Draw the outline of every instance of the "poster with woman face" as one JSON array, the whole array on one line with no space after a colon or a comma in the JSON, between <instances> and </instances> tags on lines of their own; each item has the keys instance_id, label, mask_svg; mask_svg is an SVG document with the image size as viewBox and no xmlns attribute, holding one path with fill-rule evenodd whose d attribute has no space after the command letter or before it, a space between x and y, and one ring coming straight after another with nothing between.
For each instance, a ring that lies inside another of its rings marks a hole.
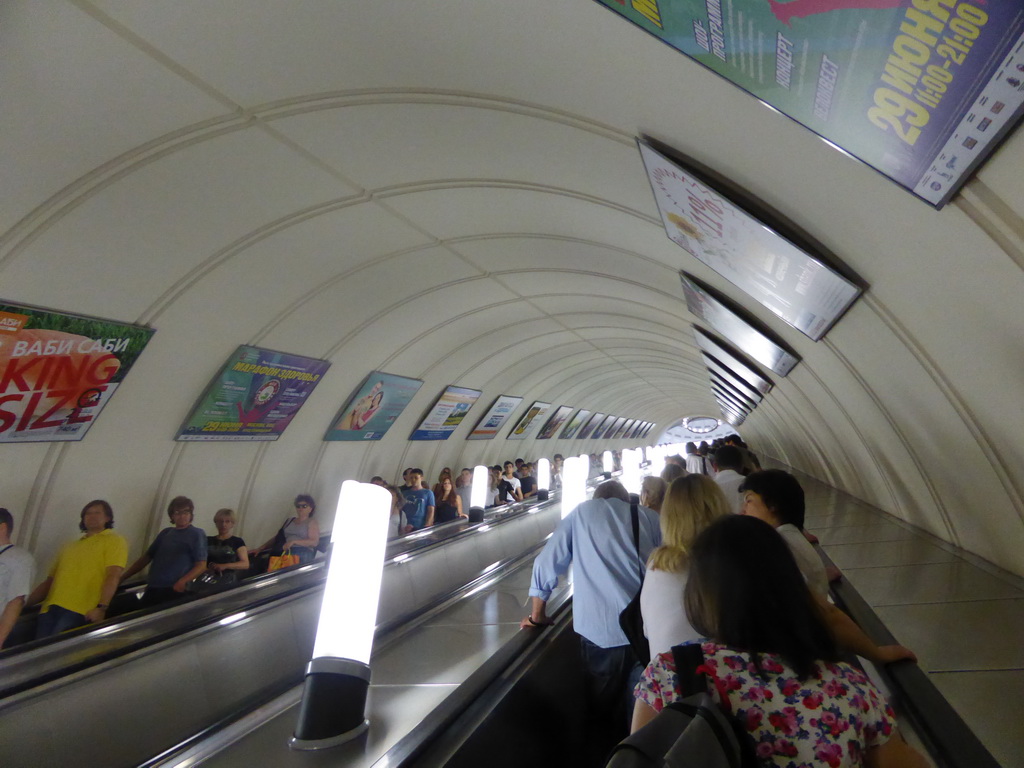
<instances>
[{"instance_id":1,"label":"poster with woman face","mask_svg":"<svg viewBox=\"0 0 1024 768\"><path fill-rule=\"evenodd\" d=\"M360 441L381 439L418 391L422 384L420 380L374 371L369 374L341 410L323 438L328 441Z\"/></svg>"}]
</instances>

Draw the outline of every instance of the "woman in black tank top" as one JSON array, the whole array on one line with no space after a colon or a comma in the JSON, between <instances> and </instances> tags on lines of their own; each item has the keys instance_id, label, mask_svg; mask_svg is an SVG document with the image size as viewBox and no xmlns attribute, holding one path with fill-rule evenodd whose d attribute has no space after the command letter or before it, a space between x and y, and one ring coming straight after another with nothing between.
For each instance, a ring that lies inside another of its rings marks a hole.
<instances>
[{"instance_id":1,"label":"woman in black tank top","mask_svg":"<svg viewBox=\"0 0 1024 768\"><path fill-rule=\"evenodd\" d=\"M445 523L466 516L461 508L461 500L454 488L450 476L441 478L440 491L436 498L435 524Z\"/></svg>"}]
</instances>

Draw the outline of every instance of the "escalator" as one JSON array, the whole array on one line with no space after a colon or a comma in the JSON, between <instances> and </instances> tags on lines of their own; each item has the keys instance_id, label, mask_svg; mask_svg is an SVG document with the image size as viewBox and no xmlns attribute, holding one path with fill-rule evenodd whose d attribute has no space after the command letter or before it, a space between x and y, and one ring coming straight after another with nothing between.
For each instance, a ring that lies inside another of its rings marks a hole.
<instances>
[{"instance_id":1,"label":"escalator","mask_svg":"<svg viewBox=\"0 0 1024 768\"><path fill-rule=\"evenodd\" d=\"M112 766L140 764L218 723L257 706L301 682L311 652L325 574L323 561L256 578L237 588L155 612L140 613L81 629L67 637L31 643L0 656L0 739L4 745L4 767L45 765ZM452 522L394 544L385 563L377 632L385 637L449 600L453 595L539 546L560 519L560 505L554 500L489 511L484 523Z\"/></svg>"}]
</instances>

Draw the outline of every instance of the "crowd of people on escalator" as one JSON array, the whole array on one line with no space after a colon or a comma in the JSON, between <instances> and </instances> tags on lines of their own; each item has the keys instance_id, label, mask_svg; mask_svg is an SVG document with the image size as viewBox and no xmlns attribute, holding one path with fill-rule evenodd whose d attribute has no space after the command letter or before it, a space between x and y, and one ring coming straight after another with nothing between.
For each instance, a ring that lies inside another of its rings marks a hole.
<instances>
[{"instance_id":1,"label":"crowd of people on escalator","mask_svg":"<svg viewBox=\"0 0 1024 768\"><path fill-rule=\"evenodd\" d=\"M572 619L585 680L586 754L579 764L603 766L611 748L630 733L652 747L648 726L668 707L693 692L704 691L744 734L751 760L762 766L851 768L855 766L916 768L929 763L899 735L893 710L855 658L861 657L876 665L916 662L914 652L900 645L876 645L829 597L829 581L842 575L826 568L804 523L807 503L798 478L780 469L761 469L755 456L738 440L726 445L688 446L686 456L669 457L659 477L644 478L639 501L612 479L563 519L534 562L529 613L521 622L522 630L535 631L551 623L546 606L561 577L573 566Z\"/></svg>"},{"instance_id":2,"label":"crowd of people on escalator","mask_svg":"<svg viewBox=\"0 0 1024 768\"><path fill-rule=\"evenodd\" d=\"M35 561L31 553L11 543L15 517L6 509L0 507L0 650L4 647L24 608L40 605L33 633L21 640L40 639L106 619L119 586L147 569L145 587L136 603L128 603L133 610L165 605L227 588L245 577L271 570L310 563L323 548L314 497L300 493L294 500L294 511L286 516L273 537L253 548L233 532L238 517L233 509L221 508L213 515L214 536L194 524L196 506L186 495L173 498L166 509L170 525L159 532L140 557L128 565L129 542L114 530L114 508L104 499L90 501L80 510L79 536L63 546L42 581L34 581ZM377 475L371 481L392 491L393 537L471 516L471 470L465 467L456 478L446 466L432 489L425 486L423 469L409 467L403 474L403 486L394 487ZM495 507L535 497L537 489L533 463L518 459L490 467L485 507ZM560 482L562 455L556 455L552 465L553 488Z\"/></svg>"}]
</instances>

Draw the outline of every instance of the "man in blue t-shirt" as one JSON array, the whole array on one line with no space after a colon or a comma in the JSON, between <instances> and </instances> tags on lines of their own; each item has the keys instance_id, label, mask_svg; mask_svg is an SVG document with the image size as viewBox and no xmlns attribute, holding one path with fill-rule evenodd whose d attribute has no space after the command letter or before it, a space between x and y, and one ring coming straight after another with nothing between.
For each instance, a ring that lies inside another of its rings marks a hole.
<instances>
[{"instance_id":1,"label":"man in blue t-shirt","mask_svg":"<svg viewBox=\"0 0 1024 768\"><path fill-rule=\"evenodd\" d=\"M184 597L188 583L207 569L207 539L204 531L192 525L194 506L191 500L181 495L171 500L167 510L172 526L161 531L145 553L132 564L121 577L122 582L151 564L146 589L139 604L139 608L147 608L167 601Z\"/></svg>"},{"instance_id":2,"label":"man in blue t-shirt","mask_svg":"<svg viewBox=\"0 0 1024 768\"><path fill-rule=\"evenodd\" d=\"M435 510L435 498L432 491L422 487L423 469L413 468L408 474L409 489L403 491L403 496L407 500L402 510L406 517L407 524L402 531L406 533L433 525Z\"/></svg>"}]
</instances>

